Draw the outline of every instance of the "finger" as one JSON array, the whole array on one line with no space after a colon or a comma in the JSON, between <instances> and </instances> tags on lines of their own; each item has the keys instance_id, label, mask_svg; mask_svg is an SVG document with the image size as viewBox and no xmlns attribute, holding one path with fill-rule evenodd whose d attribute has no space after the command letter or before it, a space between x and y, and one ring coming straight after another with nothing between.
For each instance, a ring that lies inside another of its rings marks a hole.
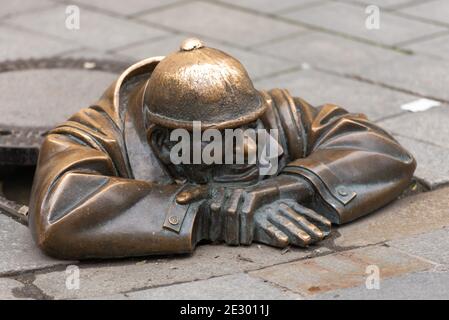
<instances>
[{"instance_id":1,"label":"finger","mask_svg":"<svg viewBox=\"0 0 449 320\"><path fill-rule=\"evenodd\" d=\"M240 224L240 220L238 212L238 208L243 191L242 189L235 189L237 190L232 190L230 195L228 199L225 204L224 211L225 218L226 223L225 228L225 240L227 244L235 245L239 245Z\"/></svg>"},{"instance_id":2,"label":"finger","mask_svg":"<svg viewBox=\"0 0 449 320\"><path fill-rule=\"evenodd\" d=\"M253 212L264 205L270 203L278 197L278 188L275 186L267 185L250 191L246 193L246 197L248 201L245 201L242 206L242 212Z\"/></svg>"},{"instance_id":3,"label":"finger","mask_svg":"<svg viewBox=\"0 0 449 320\"><path fill-rule=\"evenodd\" d=\"M210 204L210 240L212 241L223 240L223 216L221 213L222 206L225 199L225 193L223 188L219 188L216 192Z\"/></svg>"},{"instance_id":4,"label":"finger","mask_svg":"<svg viewBox=\"0 0 449 320\"><path fill-rule=\"evenodd\" d=\"M279 214L274 214L269 217L269 221L273 223L277 228L281 230L286 234L287 234L289 238L291 243L297 246L305 247L312 242L312 237L307 232L303 230L289 219Z\"/></svg>"},{"instance_id":5,"label":"finger","mask_svg":"<svg viewBox=\"0 0 449 320\"><path fill-rule=\"evenodd\" d=\"M264 205L272 201L273 199L278 197L278 187L273 183L267 183L263 186L259 186L249 192L245 193L243 200L243 203L241 207L241 225L240 242L243 244L251 244L254 234L254 220L253 218L256 211L258 209Z\"/></svg>"},{"instance_id":6,"label":"finger","mask_svg":"<svg viewBox=\"0 0 449 320\"><path fill-rule=\"evenodd\" d=\"M325 234L325 235L329 234L332 224L330 220L312 210L297 203L293 202L294 203L282 203L281 206L282 207L286 206L295 211L299 214L306 217L310 221L322 230Z\"/></svg>"},{"instance_id":7,"label":"finger","mask_svg":"<svg viewBox=\"0 0 449 320\"><path fill-rule=\"evenodd\" d=\"M277 228L270 222L264 219L263 221L258 221L254 236L256 241L262 243L273 246L283 248L287 247L289 244L289 239L287 235L283 232Z\"/></svg>"},{"instance_id":8,"label":"finger","mask_svg":"<svg viewBox=\"0 0 449 320\"><path fill-rule=\"evenodd\" d=\"M279 211L280 215L284 216L310 235L314 241L322 240L325 235L320 229L309 221L303 216L299 214L295 211L289 207L281 204Z\"/></svg>"},{"instance_id":9,"label":"finger","mask_svg":"<svg viewBox=\"0 0 449 320\"><path fill-rule=\"evenodd\" d=\"M206 198L208 194L208 187L205 185L202 185L198 186L194 186L187 188L179 193L177 194L176 199L177 203L181 204L185 204L201 199Z\"/></svg>"},{"instance_id":10,"label":"finger","mask_svg":"<svg viewBox=\"0 0 449 320\"><path fill-rule=\"evenodd\" d=\"M248 245L252 242L254 235L254 213L256 209L258 198L256 193L250 193L244 195L243 202L241 209L241 214L240 216L241 222L240 242L243 244Z\"/></svg>"}]
</instances>

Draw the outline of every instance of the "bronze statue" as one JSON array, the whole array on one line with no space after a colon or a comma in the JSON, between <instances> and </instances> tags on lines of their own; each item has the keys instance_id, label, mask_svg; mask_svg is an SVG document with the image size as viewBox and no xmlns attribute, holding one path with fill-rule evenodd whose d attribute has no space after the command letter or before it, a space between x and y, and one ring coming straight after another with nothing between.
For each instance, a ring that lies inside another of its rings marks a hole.
<instances>
[{"instance_id":1,"label":"bronze statue","mask_svg":"<svg viewBox=\"0 0 449 320\"><path fill-rule=\"evenodd\" d=\"M191 252L199 241L223 241L230 245L249 245L255 241L278 247L311 245L330 233L331 224L343 224L365 215L395 199L410 183L416 164L412 156L386 132L366 119L363 114L352 114L340 107L329 103L315 108L300 98L291 96L286 90L274 89L267 92L255 90L243 66L235 59L219 50L206 47L198 39L186 39L178 51L164 57L149 58L132 65L106 91L98 102L74 115L67 121L49 132L41 148L30 204L29 227L38 246L51 256L68 259L102 258L185 253ZM169 138L173 131L180 128L193 131L193 121L201 121L201 129L260 128L278 130L281 150L277 157L278 167L274 175L260 176L257 162L253 164L174 164L169 157L175 143Z\"/></svg>"}]
</instances>

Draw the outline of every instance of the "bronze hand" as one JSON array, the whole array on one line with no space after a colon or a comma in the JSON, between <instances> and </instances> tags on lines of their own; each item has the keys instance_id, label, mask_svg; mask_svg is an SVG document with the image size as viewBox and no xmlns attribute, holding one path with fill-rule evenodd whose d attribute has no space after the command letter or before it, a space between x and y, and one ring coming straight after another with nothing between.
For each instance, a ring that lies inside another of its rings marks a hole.
<instances>
[{"instance_id":1,"label":"bronze hand","mask_svg":"<svg viewBox=\"0 0 449 320\"><path fill-rule=\"evenodd\" d=\"M304 179L287 175L283 175L262 181L254 185L242 188L220 187L213 188L210 194L211 198L209 202L210 214L210 226L209 239L214 241L219 240L223 240L228 244L234 245L243 244L250 245L254 239L254 232L256 227L254 217L257 210L280 199L291 199L295 201L301 202L305 201L312 196L313 189Z\"/></svg>"},{"instance_id":2,"label":"bronze hand","mask_svg":"<svg viewBox=\"0 0 449 320\"><path fill-rule=\"evenodd\" d=\"M255 218L256 224L254 238L255 241L282 248L291 245L305 247L321 240L330 233L331 223L328 219L305 207L291 200L281 200L263 209L256 213Z\"/></svg>"}]
</instances>

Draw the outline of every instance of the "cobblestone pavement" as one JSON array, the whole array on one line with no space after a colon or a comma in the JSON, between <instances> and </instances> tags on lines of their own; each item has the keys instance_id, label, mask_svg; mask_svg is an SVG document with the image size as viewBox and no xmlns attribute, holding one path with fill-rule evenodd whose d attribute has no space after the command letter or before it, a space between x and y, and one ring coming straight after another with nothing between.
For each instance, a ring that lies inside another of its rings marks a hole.
<instances>
[{"instance_id":1,"label":"cobblestone pavement","mask_svg":"<svg viewBox=\"0 0 449 320\"><path fill-rule=\"evenodd\" d=\"M332 102L355 112L363 112L390 132L414 154L418 162L415 185L409 195L365 218L340 228L321 244L304 250L292 248L282 251L265 246L229 247L222 245L201 245L192 256L168 257L79 263L55 260L44 256L35 247L25 226L0 211L0 299L56 299L79 298L130 299L226 299L332 299L449 298L449 54L449 0L227 0L205 1L173 0L18 0L1 2L0 11L0 61L35 58L65 58L85 59L84 68L29 69L20 71L0 72L0 125L51 126L93 101L116 76L116 71L95 69L93 59L114 61L126 64L147 57L166 54L176 49L182 39L188 36L199 36L206 44L223 49L241 60L260 89L284 87L313 104ZM3 181L3 193L20 197L13 190L29 182L18 171L8 180ZM422 112L404 111L401 106L420 99L432 99L440 105ZM80 10L80 30L69 30L64 22L75 4ZM367 29L366 24L372 3L380 8L380 29ZM74 265L79 267L79 289L74 278L77 274Z\"/></svg>"}]
</instances>

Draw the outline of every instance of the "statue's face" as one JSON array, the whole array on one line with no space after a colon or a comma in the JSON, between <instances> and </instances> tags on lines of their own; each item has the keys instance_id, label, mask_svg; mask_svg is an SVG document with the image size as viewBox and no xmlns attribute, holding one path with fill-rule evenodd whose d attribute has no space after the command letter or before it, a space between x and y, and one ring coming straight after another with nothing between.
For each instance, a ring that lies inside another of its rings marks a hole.
<instances>
[{"instance_id":1,"label":"statue's face","mask_svg":"<svg viewBox=\"0 0 449 320\"><path fill-rule=\"evenodd\" d=\"M187 142L185 136L181 137L174 133L174 129L170 129L162 127L158 127L152 130L151 140L151 144L160 160L164 163L172 175L175 179L184 180L197 183L206 183L211 182L231 184L236 183L250 183L258 181L259 175L257 162L248 160L248 150L252 150L257 153L255 141L246 137L242 140L243 144L239 143L234 139L232 144L226 143L226 134L224 130L218 131L221 138L214 142L214 139L206 138L204 132L197 136L193 133L189 132ZM257 121L239 128L244 132L248 129L256 129L262 126L261 121Z\"/></svg>"}]
</instances>

